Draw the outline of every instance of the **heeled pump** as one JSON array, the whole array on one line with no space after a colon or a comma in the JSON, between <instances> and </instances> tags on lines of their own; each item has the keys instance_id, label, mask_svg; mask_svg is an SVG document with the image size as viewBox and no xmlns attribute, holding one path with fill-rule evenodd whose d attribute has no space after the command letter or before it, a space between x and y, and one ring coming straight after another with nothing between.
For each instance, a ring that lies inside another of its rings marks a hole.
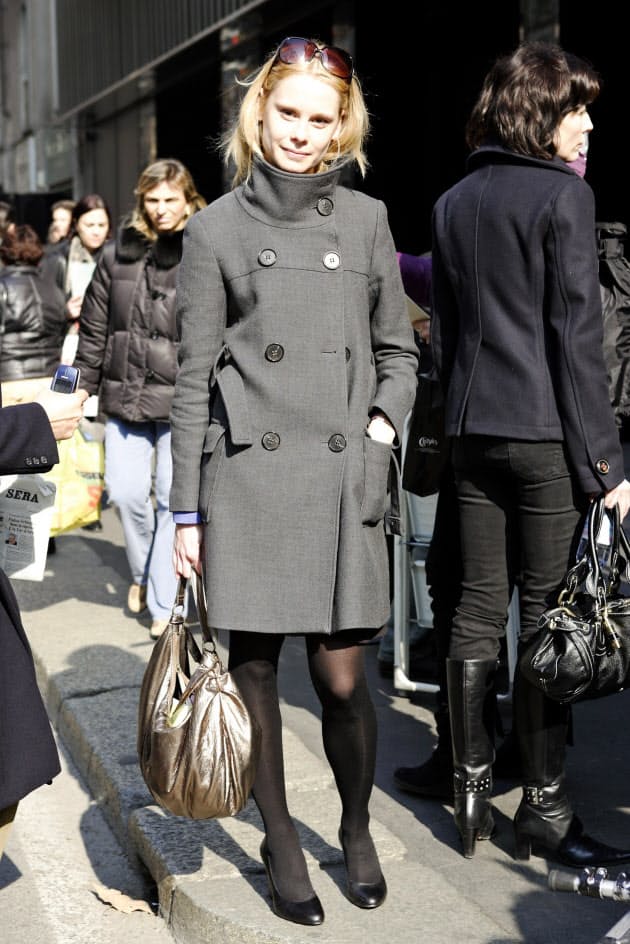
<instances>
[{"instance_id":1,"label":"heeled pump","mask_svg":"<svg viewBox=\"0 0 630 944\"><path fill-rule=\"evenodd\" d=\"M339 841L342 849L347 878L346 894L350 902L356 906L363 909L373 909L382 905L385 900L387 893L387 887L385 879L382 873L379 880L373 883L364 883L351 880L348 873L348 867L346 850L343 841L341 828L338 834Z\"/></svg>"},{"instance_id":2,"label":"heeled pump","mask_svg":"<svg viewBox=\"0 0 630 944\"><path fill-rule=\"evenodd\" d=\"M277 916L286 920L303 925L312 926L320 925L324 920L324 911L318 896L314 895L306 900L297 902L284 898L278 891L273 879L269 853L265 836L260 847L260 854L265 870L271 897L272 909Z\"/></svg>"}]
</instances>

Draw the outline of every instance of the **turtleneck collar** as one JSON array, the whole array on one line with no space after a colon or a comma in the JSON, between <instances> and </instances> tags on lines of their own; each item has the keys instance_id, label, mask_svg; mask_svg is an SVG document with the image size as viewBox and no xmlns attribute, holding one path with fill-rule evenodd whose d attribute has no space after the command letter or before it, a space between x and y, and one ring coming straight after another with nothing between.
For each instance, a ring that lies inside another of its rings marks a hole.
<instances>
[{"instance_id":1,"label":"turtleneck collar","mask_svg":"<svg viewBox=\"0 0 630 944\"><path fill-rule=\"evenodd\" d=\"M334 207L334 196L342 168L339 164L333 169L317 174L305 174L285 172L270 164L260 157L254 156L250 179L234 191L239 202L251 216L263 222L290 228L294 227L298 228L324 222L324 217L318 214L318 203L323 200L327 201L329 206Z\"/></svg>"}]
</instances>

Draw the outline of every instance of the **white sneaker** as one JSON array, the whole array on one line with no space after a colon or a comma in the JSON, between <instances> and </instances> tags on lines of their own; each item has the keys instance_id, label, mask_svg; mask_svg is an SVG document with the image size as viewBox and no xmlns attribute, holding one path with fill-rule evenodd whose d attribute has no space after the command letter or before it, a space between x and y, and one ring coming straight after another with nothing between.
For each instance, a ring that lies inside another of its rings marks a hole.
<instances>
[{"instance_id":1,"label":"white sneaker","mask_svg":"<svg viewBox=\"0 0 630 944\"><path fill-rule=\"evenodd\" d=\"M154 619L151 626L150 631L150 636L154 639L158 639L163 633L166 629L169 624L169 619Z\"/></svg>"},{"instance_id":2,"label":"white sneaker","mask_svg":"<svg viewBox=\"0 0 630 944\"><path fill-rule=\"evenodd\" d=\"M129 610L133 613L140 613L147 607L146 599L147 589L146 585L132 583L128 592L127 605Z\"/></svg>"}]
</instances>

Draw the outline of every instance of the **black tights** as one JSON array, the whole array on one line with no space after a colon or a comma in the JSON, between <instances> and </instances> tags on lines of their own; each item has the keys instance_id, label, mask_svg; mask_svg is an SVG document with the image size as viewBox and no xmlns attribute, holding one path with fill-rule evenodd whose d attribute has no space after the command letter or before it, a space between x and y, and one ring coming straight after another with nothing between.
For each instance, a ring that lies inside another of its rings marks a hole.
<instances>
[{"instance_id":1,"label":"black tights","mask_svg":"<svg viewBox=\"0 0 630 944\"><path fill-rule=\"evenodd\" d=\"M364 672L364 646L355 643L353 633L341 633L334 636L306 636L306 644L310 676L322 707L322 734L325 753L332 768L342 805L341 829L346 853L349 877L355 882L378 882L381 872L368 828L369 821L368 806L374 779L376 744L376 719ZM301 901L310 897L313 892L296 828L288 810L285 786L281 720L277 683L278 663L284 636L258 633L231 632L229 668L251 713L256 717L262 729L262 750L252 793L263 820L274 879L281 895L293 901Z\"/></svg>"}]
</instances>

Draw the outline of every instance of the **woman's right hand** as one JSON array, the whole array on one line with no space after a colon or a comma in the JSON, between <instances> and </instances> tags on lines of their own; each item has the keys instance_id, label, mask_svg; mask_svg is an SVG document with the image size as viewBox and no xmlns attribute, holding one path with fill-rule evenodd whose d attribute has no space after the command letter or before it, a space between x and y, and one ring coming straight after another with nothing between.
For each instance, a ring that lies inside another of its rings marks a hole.
<instances>
[{"instance_id":1,"label":"woman's right hand","mask_svg":"<svg viewBox=\"0 0 630 944\"><path fill-rule=\"evenodd\" d=\"M74 296L69 299L66 304L66 315L69 320L73 321L79 318L83 299L83 295L79 296Z\"/></svg>"},{"instance_id":2,"label":"woman's right hand","mask_svg":"<svg viewBox=\"0 0 630 944\"><path fill-rule=\"evenodd\" d=\"M173 552L173 564L177 577L190 578L193 570L202 575L202 562L203 528L201 524L176 524Z\"/></svg>"},{"instance_id":3,"label":"woman's right hand","mask_svg":"<svg viewBox=\"0 0 630 944\"><path fill-rule=\"evenodd\" d=\"M615 505L619 505L620 519L623 522L630 508L630 482L624 479L619 485L605 493L604 503L606 508L613 508Z\"/></svg>"}]
</instances>

